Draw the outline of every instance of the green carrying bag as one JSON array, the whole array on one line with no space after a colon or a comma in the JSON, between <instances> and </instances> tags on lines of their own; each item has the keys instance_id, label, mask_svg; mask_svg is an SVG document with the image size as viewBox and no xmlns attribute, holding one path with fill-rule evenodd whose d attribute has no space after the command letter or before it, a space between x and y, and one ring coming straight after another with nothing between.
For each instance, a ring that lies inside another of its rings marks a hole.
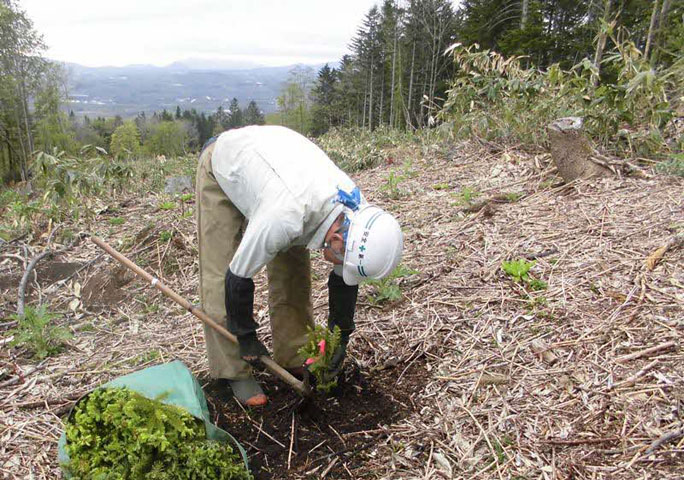
<instances>
[{"instance_id":1,"label":"green carrying bag","mask_svg":"<svg viewBox=\"0 0 684 480\"><path fill-rule=\"evenodd\" d=\"M205 426L207 439L223 442L232 442L241 454L245 466L249 472L247 455L244 449L231 434L211 424L206 399L199 383L186 366L180 360L147 368L115 379L99 387L103 388L126 387L150 399L158 399L161 403L181 407L195 417L203 421ZM58 460L61 465L69 462L69 457L66 451L66 436L63 432L58 443Z\"/></svg>"}]
</instances>

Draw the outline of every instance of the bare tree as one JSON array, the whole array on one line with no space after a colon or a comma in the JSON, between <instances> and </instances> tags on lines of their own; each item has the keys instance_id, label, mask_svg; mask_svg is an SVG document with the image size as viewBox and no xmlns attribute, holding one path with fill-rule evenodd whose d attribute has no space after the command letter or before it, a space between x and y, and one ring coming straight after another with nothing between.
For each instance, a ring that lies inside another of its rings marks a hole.
<instances>
[{"instance_id":1,"label":"bare tree","mask_svg":"<svg viewBox=\"0 0 684 480\"><path fill-rule=\"evenodd\" d=\"M605 0L602 20L599 26L599 31L596 50L594 60L594 64L598 73L593 80L595 87L598 83L601 63L608 36L609 22L611 12L612 0Z\"/></svg>"},{"instance_id":2,"label":"bare tree","mask_svg":"<svg viewBox=\"0 0 684 480\"><path fill-rule=\"evenodd\" d=\"M651 16L644 54L645 58L649 58L649 54L654 38L655 30L657 29L658 13L659 0L653 0L653 8Z\"/></svg>"}]
</instances>

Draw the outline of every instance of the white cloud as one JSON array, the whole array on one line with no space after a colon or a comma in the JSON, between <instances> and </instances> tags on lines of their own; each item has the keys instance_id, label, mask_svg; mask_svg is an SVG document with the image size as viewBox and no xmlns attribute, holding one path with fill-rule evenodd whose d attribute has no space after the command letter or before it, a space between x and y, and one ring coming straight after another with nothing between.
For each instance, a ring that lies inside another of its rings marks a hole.
<instances>
[{"instance_id":1,"label":"white cloud","mask_svg":"<svg viewBox=\"0 0 684 480\"><path fill-rule=\"evenodd\" d=\"M138 64L164 65L189 57L210 58L245 61L266 65L285 65L298 62L313 63L337 60L348 51L348 44L368 10L381 0L204 0L197 1L177 0L23 0L20 5L34 22L35 28L44 35L49 58L92 66Z\"/></svg>"}]
</instances>

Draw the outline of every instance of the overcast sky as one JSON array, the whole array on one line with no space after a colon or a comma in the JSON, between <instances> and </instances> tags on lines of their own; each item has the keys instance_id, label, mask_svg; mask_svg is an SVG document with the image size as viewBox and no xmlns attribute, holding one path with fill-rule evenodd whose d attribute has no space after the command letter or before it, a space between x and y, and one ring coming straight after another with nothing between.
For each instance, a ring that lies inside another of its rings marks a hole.
<instances>
[{"instance_id":1,"label":"overcast sky","mask_svg":"<svg viewBox=\"0 0 684 480\"><path fill-rule=\"evenodd\" d=\"M48 58L91 66L142 64L164 65L187 58L211 58L273 66L300 63L311 64L337 60L348 51L348 44L368 10L380 0L81 0L19 0L19 4L32 20L37 31L44 34Z\"/></svg>"}]
</instances>

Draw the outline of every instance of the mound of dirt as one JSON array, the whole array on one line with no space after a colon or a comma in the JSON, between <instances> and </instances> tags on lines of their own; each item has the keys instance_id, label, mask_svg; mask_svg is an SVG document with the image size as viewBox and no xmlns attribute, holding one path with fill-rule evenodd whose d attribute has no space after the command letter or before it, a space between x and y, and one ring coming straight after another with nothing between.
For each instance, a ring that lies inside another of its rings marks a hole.
<instances>
[{"instance_id":1,"label":"mound of dirt","mask_svg":"<svg viewBox=\"0 0 684 480\"><path fill-rule=\"evenodd\" d=\"M114 305L126 298L128 292L123 288L135 278L135 274L123 266L119 266L103 270L90 277L83 286L83 290L82 297L84 305L90 308L95 307Z\"/></svg>"},{"instance_id":2,"label":"mound of dirt","mask_svg":"<svg viewBox=\"0 0 684 480\"><path fill-rule=\"evenodd\" d=\"M75 262L64 262L54 261L52 262L42 262L37 265L34 271L39 285L45 287L69 277L75 273L83 264ZM0 291L18 288L22 278L23 272L0 277ZM32 290L32 282L27 283L27 294Z\"/></svg>"}]
</instances>

